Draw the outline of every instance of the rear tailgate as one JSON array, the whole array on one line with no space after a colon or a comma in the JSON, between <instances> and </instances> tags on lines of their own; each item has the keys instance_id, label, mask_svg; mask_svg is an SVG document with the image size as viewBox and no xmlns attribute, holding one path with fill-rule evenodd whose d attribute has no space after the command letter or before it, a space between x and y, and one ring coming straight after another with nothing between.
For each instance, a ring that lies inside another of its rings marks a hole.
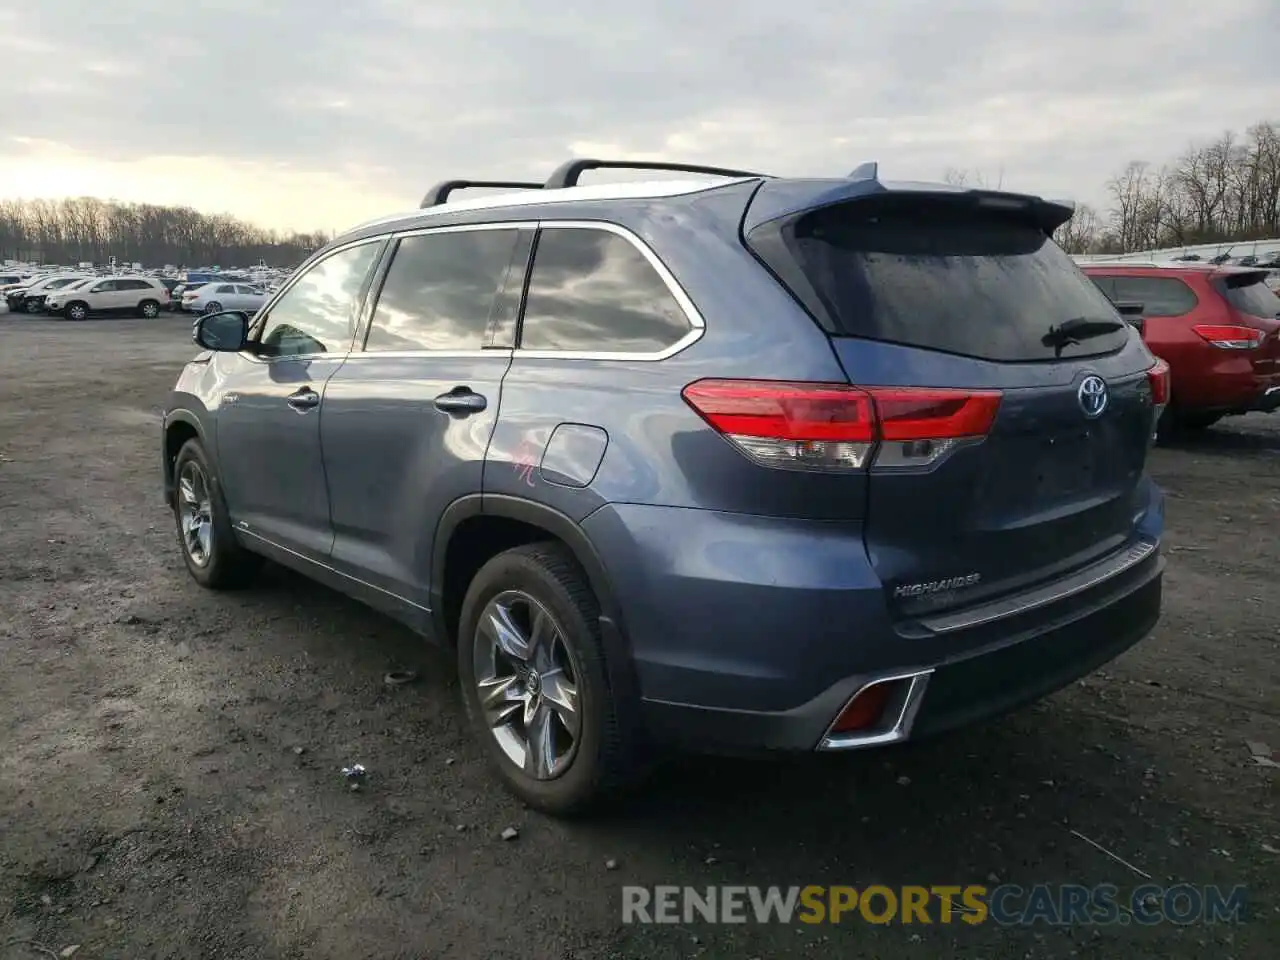
<instances>
[{"instance_id":1,"label":"rear tailgate","mask_svg":"<svg viewBox=\"0 0 1280 960\"><path fill-rule=\"evenodd\" d=\"M1145 496L1144 469L1155 413L1148 371L1154 359L1107 299L1048 237L1067 209L1030 198L976 192L881 189L753 223L748 215L746 243L830 333L834 350L853 384L870 388L919 387L952 388L957 403L999 392L994 415L972 429L950 430L935 440L896 442L886 418L896 415L879 399L882 435L869 474L865 531L868 551L894 610L905 617L965 605L1060 576L1132 545ZM775 215L780 203L769 204L767 182L756 201ZM940 423L936 409L920 413L918 420ZM1054 335L1065 324L1079 336ZM952 401L940 393L939 408Z\"/></svg>"},{"instance_id":2,"label":"rear tailgate","mask_svg":"<svg viewBox=\"0 0 1280 960\"><path fill-rule=\"evenodd\" d=\"M1231 270L1217 274L1212 281L1227 302L1236 323L1260 332L1263 339L1250 353L1255 373L1267 379L1280 377L1280 299L1266 284L1267 270Z\"/></svg>"}]
</instances>

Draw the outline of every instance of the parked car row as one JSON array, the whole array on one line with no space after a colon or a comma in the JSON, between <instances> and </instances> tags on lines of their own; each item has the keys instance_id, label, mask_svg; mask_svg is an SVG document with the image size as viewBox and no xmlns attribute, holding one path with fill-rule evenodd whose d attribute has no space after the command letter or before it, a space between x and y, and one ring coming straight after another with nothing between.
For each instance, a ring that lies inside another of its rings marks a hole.
<instances>
[{"instance_id":1,"label":"parked car row","mask_svg":"<svg viewBox=\"0 0 1280 960\"><path fill-rule=\"evenodd\" d=\"M1268 284L1268 271L1263 269L1188 262L1138 263L1126 261L1109 264L1089 263L1081 268L1115 304L1125 304L1140 315L1141 334L1149 349L1170 366L1172 395L1159 424L1162 436L1207 428L1226 416L1280 410L1280 299Z\"/></svg>"},{"instance_id":2,"label":"parked car row","mask_svg":"<svg viewBox=\"0 0 1280 960\"><path fill-rule=\"evenodd\" d=\"M152 319L165 310L205 313L231 309L255 312L267 298L267 292L249 283L196 282L185 284L175 279L136 275L105 277L81 274L66 274L33 278L0 287L0 292L9 310L15 313L60 315L77 321L96 314L129 314Z\"/></svg>"}]
</instances>

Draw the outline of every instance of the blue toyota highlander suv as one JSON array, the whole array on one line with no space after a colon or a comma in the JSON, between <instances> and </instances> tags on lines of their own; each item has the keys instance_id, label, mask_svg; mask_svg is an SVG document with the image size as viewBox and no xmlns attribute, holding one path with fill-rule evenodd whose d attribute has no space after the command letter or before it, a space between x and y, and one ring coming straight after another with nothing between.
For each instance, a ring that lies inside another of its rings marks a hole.
<instances>
[{"instance_id":1,"label":"blue toyota highlander suv","mask_svg":"<svg viewBox=\"0 0 1280 960\"><path fill-rule=\"evenodd\" d=\"M311 257L255 317L229 312L200 318L193 336L203 351L182 370L163 423L163 476L187 568L200 585L217 589L247 584L264 556L340 589L456 650L467 713L504 781L535 808L569 814L627 780L654 743L731 750L841 751L932 735L1039 698L1113 658L1152 631L1161 610L1163 498L1144 470L1156 418L1169 390L1167 370L1049 236L1072 215L1071 205L1007 192L881 181L872 163L841 179L785 179L717 168L582 160L565 164L545 183L446 182L430 192L419 210L356 227ZM700 175L679 180L578 186L584 170L641 166ZM468 186L510 187L507 193L458 203L449 194Z\"/></svg>"}]
</instances>

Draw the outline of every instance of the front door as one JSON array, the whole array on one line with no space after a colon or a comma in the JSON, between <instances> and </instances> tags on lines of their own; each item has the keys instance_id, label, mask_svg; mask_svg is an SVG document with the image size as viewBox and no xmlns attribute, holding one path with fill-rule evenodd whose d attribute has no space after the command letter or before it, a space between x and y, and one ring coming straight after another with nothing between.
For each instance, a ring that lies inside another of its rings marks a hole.
<instances>
[{"instance_id":1,"label":"front door","mask_svg":"<svg viewBox=\"0 0 1280 960\"><path fill-rule=\"evenodd\" d=\"M359 307L381 243L368 242L334 252L306 267L255 322L250 349L238 354L219 354L213 359L224 379L222 404L216 411L218 470L233 525L241 532L323 563L332 543L328 493L320 447L320 429L326 385L350 352Z\"/></svg>"},{"instance_id":2,"label":"front door","mask_svg":"<svg viewBox=\"0 0 1280 960\"><path fill-rule=\"evenodd\" d=\"M490 327L503 317L514 321L532 235L512 227L480 227L418 234L400 239L371 313L366 341L328 382L320 431L335 535L331 560L333 568L424 608L431 606L428 591L433 538L441 515L456 498L481 493L487 447L498 417L501 384L510 362L510 349L485 350Z\"/></svg>"}]
</instances>

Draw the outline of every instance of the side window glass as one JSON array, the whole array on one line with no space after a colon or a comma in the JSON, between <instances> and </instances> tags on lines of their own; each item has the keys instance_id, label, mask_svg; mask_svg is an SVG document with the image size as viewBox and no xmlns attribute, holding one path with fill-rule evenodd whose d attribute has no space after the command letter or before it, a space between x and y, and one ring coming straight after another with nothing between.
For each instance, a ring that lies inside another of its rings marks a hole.
<instances>
[{"instance_id":1,"label":"side window glass","mask_svg":"<svg viewBox=\"0 0 1280 960\"><path fill-rule=\"evenodd\" d=\"M1148 316L1176 317L1191 312L1196 306L1198 301L1193 291L1181 280L1174 278L1146 277L1115 277L1116 300L1123 302L1142 302L1145 306L1144 314Z\"/></svg>"},{"instance_id":2,"label":"side window glass","mask_svg":"<svg viewBox=\"0 0 1280 960\"><path fill-rule=\"evenodd\" d=\"M539 233L533 260L520 340L521 349L533 350L612 352L658 352L674 344L690 330L689 320L660 275L644 255L626 238L605 230L574 228L547 228Z\"/></svg>"},{"instance_id":3,"label":"side window glass","mask_svg":"<svg viewBox=\"0 0 1280 960\"><path fill-rule=\"evenodd\" d=\"M1115 286L1113 278L1109 277L1093 275L1088 275L1090 280L1113 302L1119 299L1116 295Z\"/></svg>"},{"instance_id":4,"label":"side window glass","mask_svg":"<svg viewBox=\"0 0 1280 960\"><path fill-rule=\"evenodd\" d=\"M88 292L93 293L97 293L108 292L116 290L117 286L115 281L108 280L99 283L91 288Z\"/></svg>"},{"instance_id":5,"label":"side window glass","mask_svg":"<svg viewBox=\"0 0 1280 960\"><path fill-rule=\"evenodd\" d=\"M518 230L492 229L437 233L403 238L396 250L372 316L365 351L478 350L484 346L485 335L496 298L501 289L513 255Z\"/></svg>"},{"instance_id":6,"label":"side window glass","mask_svg":"<svg viewBox=\"0 0 1280 960\"><path fill-rule=\"evenodd\" d=\"M380 247L378 242L369 242L332 254L309 268L272 307L259 336L263 354L269 356L291 356L307 354L346 352L353 338L356 301Z\"/></svg>"}]
</instances>

